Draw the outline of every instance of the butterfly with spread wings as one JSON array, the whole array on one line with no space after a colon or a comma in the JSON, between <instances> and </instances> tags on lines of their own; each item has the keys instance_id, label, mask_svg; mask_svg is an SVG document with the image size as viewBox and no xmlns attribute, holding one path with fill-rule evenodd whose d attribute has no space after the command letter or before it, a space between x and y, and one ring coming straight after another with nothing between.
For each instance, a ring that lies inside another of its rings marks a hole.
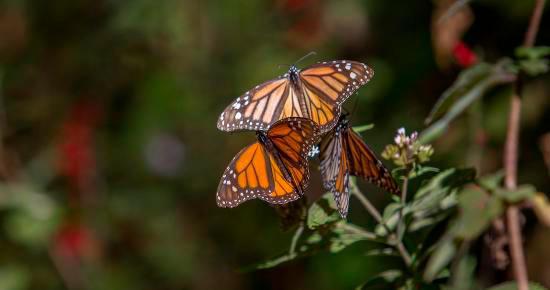
<instances>
[{"instance_id":1,"label":"butterfly with spread wings","mask_svg":"<svg viewBox=\"0 0 550 290\"><path fill-rule=\"evenodd\" d=\"M345 218L347 215L349 203L349 176L351 175L360 177L392 193L399 193L400 191L395 181L391 175L374 153L365 143L362 139L350 126L345 116L341 116L334 130L325 135L320 145L320 169L324 187L333 193L335 199L341 216Z\"/></svg>"},{"instance_id":2,"label":"butterfly with spread wings","mask_svg":"<svg viewBox=\"0 0 550 290\"><path fill-rule=\"evenodd\" d=\"M267 130L271 124L288 117L302 117L313 120L319 127L320 133L324 133L332 129L338 120L341 109L341 104L358 89L373 77L374 71L366 65L359 62L342 60L338 61L324 62L313 65L301 70L293 65L286 74L258 85L233 101L220 115L217 126L221 131L248 130Z\"/></svg>"},{"instance_id":3,"label":"butterfly with spread wings","mask_svg":"<svg viewBox=\"0 0 550 290\"><path fill-rule=\"evenodd\" d=\"M309 174L307 154L319 138L318 126L310 120L303 118L288 118L275 122L268 131L257 131L258 141L242 149L234 158L224 172L217 190L217 205L221 207L234 207L249 199L258 198L273 204L284 204L298 199L304 192L309 180Z\"/></svg>"}]
</instances>

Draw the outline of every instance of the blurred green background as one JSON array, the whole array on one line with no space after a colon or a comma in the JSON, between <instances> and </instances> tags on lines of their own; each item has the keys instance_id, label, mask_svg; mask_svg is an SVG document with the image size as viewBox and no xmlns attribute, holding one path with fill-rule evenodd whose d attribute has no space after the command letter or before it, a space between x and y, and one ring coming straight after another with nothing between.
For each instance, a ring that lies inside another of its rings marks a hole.
<instances>
[{"instance_id":1,"label":"blurred green background","mask_svg":"<svg viewBox=\"0 0 550 290\"><path fill-rule=\"evenodd\" d=\"M303 67L316 61L343 59L362 61L375 68L375 78L346 103L354 125L374 123L375 127L363 136L377 153L390 141L398 127L422 131L424 119L442 92L450 85L462 67L469 66L455 48L460 43L472 48L476 60L492 61L510 55L522 41L534 1L473 1L459 13L445 15L453 1L282 0L214 1L182 0L79 0L38 1L4 0L0 2L0 133L0 290L41 289L349 289L363 282L384 261L361 257L368 245L359 243L337 255L323 254L269 270L242 274L238 269L287 250L292 233L281 230L275 209L260 201L250 201L233 210L216 208L215 195L220 175L235 153L255 139L253 132L229 134L216 130L216 118L230 101L256 84L285 72L286 66L312 50L318 53L299 64ZM467 115L454 122L449 131L435 143L437 166L477 166L480 172L491 172L500 167L510 88L494 90L479 104L483 113L475 124ZM550 79L548 75L525 84L519 179L521 183L531 183L544 192L550 188L548 170L544 161L542 136L550 130ZM533 280L550 284L550 251L539 245L550 240L549 233L536 225L527 226L528 259ZM550 16L544 15L537 43L550 45ZM323 193L313 162L309 201ZM352 199L350 221L368 224L368 217ZM372 187L365 187L376 203L383 204L389 198ZM483 147L482 159L472 159L469 146L473 142ZM442 16L448 19L440 26L437 21Z\"/></svg>"}]
</instances>

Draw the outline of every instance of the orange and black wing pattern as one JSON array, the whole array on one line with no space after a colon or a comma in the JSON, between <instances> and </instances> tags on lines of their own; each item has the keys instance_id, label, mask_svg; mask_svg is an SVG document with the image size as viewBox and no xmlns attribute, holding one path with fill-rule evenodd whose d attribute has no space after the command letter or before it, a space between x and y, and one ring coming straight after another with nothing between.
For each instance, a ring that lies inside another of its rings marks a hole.
<instances>
[{"instance_id":1,"label":"orange and black wing pattern","mask_svg":"<svg viewBox=\"0 0 550 290\"><path fill-rule=\"evenodd\" d=\"M343 219L347 216L349 204L349 162L348 157L343 147L343 140L340 128L335 128L334 132L327 134L320 144L320 169L324 187L333 193L338 209Z\"/></svg>"},{"instance_id":2,"label":"orange and black wing pattern","mask_svg":"<svg viewBox=\"0 0 550 290\"><path fill-rule=\"evenodd\" d=\"M308 186L309 178L309 172L307 155L313 145L317 144L319 135L318 126L309 119L301 118L287 118L274 124L267 134L267 136L273 145L275 153L273 155L279 156L280 163L282 163L280 167L286 170L287 176L299 194L303 194L304 189Z\"/></svg>"},{"instance_id":3,"label":"orange and black wing pattern","mask_svg":"<svg viewBox=\"0 0 550 290\"><path fill-rule=\"evenodd\" d=\"M273 189L273 175L271 165L271 159L269 154L260 142L256 142L242 150L237 154L226 169L222 176L217 192L217 204L221 207L234 207L247 200L255 198L260 195L268 195Z\"/></svg>"},{"instance_id":4,"label":"orange and black wing pattern","mask_svg":"<svg viewBox=\"0 0 550 290\"><path fill-rule=\"evenodd\" d=\"M286 117L299 117L304 116L299 103L299 96L290 84L289 78L285 75L258 85L233 101L222 113L219 118L217 124L217 128L223 131L248 130L268 130L272 124Z\"/></svg>"},{"instance_id":5,"label":"orange and black wing pattern","mask_svg":"<svg viewBox=\"0 0 550 290\"><path fill-rule=\"evenodd\" d=\"M340 115L342 103L373 77L374 72L371 68L364 64L359 62L342 60L325 62L316 64L304 69L299 73L301 86L304 96L301 100L303 103L304 115L307 116L320 126L320 132L324 133L332 129L338 120Z\"/></svg>"},{"instance_id":6,"label":"orange and black wing pattern","mask_svg":"<svg viewBox=\"0 0 550 290\"><path fill-rule=\"evenodd\" d=\"M351 175L360 177L391 193L399 193L399 189L395 181L389 172L356 132L349 126L346 119L343 116L335 129L325 136L321 143L320 150L320 169L324 187L333 193L336 202L341 215L344 219L347 214L349 203L349 176Z\"/></svg>"},{"instance_id":7,"label":"orange and black wing pattern","mask_svg":"<svg viewBox=\"0 0 550 290\"><path fill-rule=\"evenodd\" d=\"M373 70L363 63L351 61L333 61L315 64L301 71L292 66L288 72L282 76L258 85L236 99L223 111L218 120L217 127L223 131L248 130L267 130L271 125L280 120L292 117L301 117L310 119L319 126L319 132L324 133L332 129L338 120L341 110L341 104L359 88L370 80L374 74Z\"/></svg>"},{"instance_id":8,"label":"orange and black wing pattern","mask_svg":"<svg viewBox=\"0 0 550 290\"><path fill-rule=\"evenodd\" d=\"M221 207L234 207L247 200L254 198L258 198L274 204L283 204L299 199L307 185L309 178L308 162L304 157L314 143L317 137L316 125L307 119L297 118L290 118L275 123L267 133L262 133L265 140L256 142L239 152L232 161L223 174L217 193L217 204Z\"/></svg>"},{"instance_id":9,"label":"orange and black wing pattern","mask_svg":"<svg viewBox=\"0 0 550 290\"><path fill-rule=\"evenodd\" d=\"M345 147L349 155L350 174L356 176L361 177L366 180L389 192L397 194L400 191L395 181L388 170L384 166L374 153L366 144L362 139L352 128L348 127L344 136Z\"/></svg>"}]
</instances>

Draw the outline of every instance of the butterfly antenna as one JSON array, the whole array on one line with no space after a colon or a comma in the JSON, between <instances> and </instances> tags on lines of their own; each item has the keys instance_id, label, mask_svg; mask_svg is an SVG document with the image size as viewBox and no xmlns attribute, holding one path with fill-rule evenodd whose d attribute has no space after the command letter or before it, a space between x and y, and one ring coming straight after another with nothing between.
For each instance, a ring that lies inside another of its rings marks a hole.
<instances>
[{"instance_id":1,"label":"butterfly antenna","mask_svg":"<svg viewBox=\"0 0 550 290\"><path fill-rule=\"evenodd\" d=\"M356 96L353 104L352 111L349 113L350 119L352 116L355 112L357 108L358 101L358 97Z\"/></svg>"},{"instance_id":2,"label":"butterfly antenna","mask_svg":"<svg viewBox=\"0 0 550 290\"><path fill-rule=\"evenodd\" d=\"M278 69L282 69L280 68L284 66L289 67L293 65L288 64L278 64L277 68L278 66Z\"/></svg>"},{"instance_id":3,"label":"butterfly antenna","mask_svg":"<svg viewBox=\"0 0 550 290\"><path fill-rule=\"evenodd\" d=\"M298 63L312 55L314 55L318 54L314 51L312 51L302 57L297 61L294 64L294 65L298 64Z\"/></svg>"}]
</instances>

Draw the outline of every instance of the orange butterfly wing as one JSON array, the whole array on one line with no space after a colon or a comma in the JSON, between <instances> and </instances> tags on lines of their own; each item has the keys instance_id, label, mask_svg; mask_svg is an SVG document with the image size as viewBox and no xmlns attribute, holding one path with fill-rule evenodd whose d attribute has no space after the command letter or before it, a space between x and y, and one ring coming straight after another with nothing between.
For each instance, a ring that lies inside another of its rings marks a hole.
<instances>
[{"instance_id":1,"label":"orange butterfly wing","mask_svg":"<svg viewBox=\"0 0 550 290\"><path fill-rule=\"evenodd\" d=\"M236 99L223 111L218 120L217 128L223 131L248 130L266 130L274 123L286 117L299 116L303 116L298 100L298 96L290 84L289 80L285 75L278 78L268 81L257 86Z\"/></svg>"},{"instance_id":2,"label":"orange butterfly wing","mask_svg":"<svg viewBox=\"0 0 550 290\"><path fill-rule=\"evenodd\" d=\"M289 72L278 78L268 81L257 86L236 99L223 111L218 120L217 127L223 131L248 130L266 130L274 123L280 120L291 117L302 117L310 119L319 125L320 132L324 133L333 128L337 121L341 111L340 105L361 86L367 83L373 76L373 70L362 63L351 61L334 61L315 64L301 71L296 70L293 66Z\"/></svg>"},{"instance_id":3,"label":"orange butterfly wing","mask_svg":"<svg viewBox=\"0 0 550 290\"><path fill-rule=\"evenodd\" d=\"M269 154L260 142L256 142L242 150L235 156L223 174L217 192L217 204L221 207L234 207L245 201L256 197L263 194L269 194L273 189L273 177Z\"/></svg>"},{"instance_id":4,"label":"orange butterfly wing","mask_svg":"<svg viewBox=\"0 0 550 290\"><path fill-rule=\"evenodd\" d=\"M223 174L217 193L217 204L221 207L234 207L247 200L257 198L276 204L287 203L298 199L307 185L309 178L308 162L305 157L317 137L317 130L315 124L306 119L298 118L290 118L275 123L266 135L272 147L268 147L260 142L256 142L242 150L234 158Z\"/></svg>"},{"instance_id":5,"label":"orange butterfly wing","mask_svg":"<svg viewBox=\"0 0 550 290\"><path fill-rule=\"evenodd\" d=\"M333 193L338 209L343 219L347 216L349 204L349 163L348 156L345 150L343 150L343 140L341 130L339 127L335 129L334 134L328 134L322 141L320 145L321 158L320 169L324 187Z\"/></svg>"},{"instance_id":6,"label":"orange butterfly wing","mask_svg":"<svg viewBox=\"0 0 550 290\"><path fill-rule=\"evenodd\" d=\"M320 166L324 187L333 193L337 206L342 217L345 218L347 214L349 201L349 176L352 175L360 177L392 193L399 193L399 189L390 173L357 133L345 123L339 123L333 132L325 136L321 143ZM348 122L341 117L342 122Z\"/></svg>"},{"instance_id":7,"label":"orange butterfly wing","mask_svg":"<svg viewBox=\"0 0 550 290\"><path fill-rule=\"evenodd\" d=\"M348 128L345 135L344 135L346 147L350 161L350 174L361 177L370 182L385 190L396 194L400 192L400 191L395 181L388 170L384 166L374 153L366 144L359 135L350 128Z\"/></svg>"},{"instance_id":8,"label":"orange butterfly wing","mask_svg":"<svg viewBox=\"0 0 550 290\"><path fill-rule=\"evenodd\" d=\"M373 77L374 72L371 68L364 64L359 62L342 60L343 61L336 61L319 63L311 66L299 72L302 89L304 93L304 98L300 99L303 103L304 113L320 126L321 133L327 132L333 128L339 118L342 103L346 100L358 89L369 81Z\"/></svg>"},{"instance_id":9,"label":"orange butterfly wing","mask_svg":"<svg viewBox=\"0 0 550 290\"><path fill-rule=\"evenodd\" d=\"M308 186L309 178L308 159L307 155L313 145L317 143L319 134L318 126L309 119L301 118L287 118L274 124L267 134L280 158L282 165L281 167L286 169L292 183L299 194L303 194L304 189Z\"/></svg>"}]
</instances>

